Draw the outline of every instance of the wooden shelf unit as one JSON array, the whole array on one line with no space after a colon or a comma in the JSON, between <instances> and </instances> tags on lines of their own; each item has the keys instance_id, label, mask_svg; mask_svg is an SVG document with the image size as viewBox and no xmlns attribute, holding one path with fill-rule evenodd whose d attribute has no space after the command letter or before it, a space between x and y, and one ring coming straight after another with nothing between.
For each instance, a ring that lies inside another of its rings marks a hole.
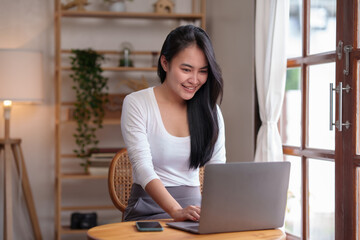
<instances>
[{"instance_id":1,"label":"wooden shelf unit","mask_svg":"<svg viewBox=\"0 0 360 240\"><path fill-rule=\"evenodd\" d=\"M70 206L62 207L62 211L71 211L88 210L113 210L117 208L113 205L105 206L105 205L103 206Z\"/></svg>"},{"instance_id":2,"label":"wooden shelf unit","mask_svg":"<svg viewBox=\"0 0 360 240\"><path fill-rule=\"evenodd\" d=\"M81 173L74 173L70 174L66 173L67 174L62 174L60 175L61 179L92 179L107 179L107 175L93 175Z\"/></svg>"},{"instance_id":3,"label":"wooden shelf unit","mask_svg":"<svg viewBox=\"0 0 360 240\"><path fill-rule=\"evenodd\" d=\"M96 11L85 11L81 12L79 11L62 11L62 17L79 17L102 18L115 18L138 19L163 19L186 20L202 20L204 15L200 13L196 14L175 14L177 13L165 14L153 13L141 12L137 13L133 12L118 12Z\"/></svg>"},{"instance_id":4,"label":"wooden shelf unit","mask_svg":"<svg viewBox=\"0 0 360 240\"><path fill-rule=\"evenodd\" d=\"M62 120L61 116L63 113L61 108L69 107L74 103L61 100L62 82L62 72L70 71L72 67L61 64L64 56L71 54L71 50L62 48L61 41L62 25L61 23L63 18L71 19L74 18L94 18L117 19L131 19L154 20L160 21L165 20L171 20L178 21L182 20L189 21L199 21L201 27L205 29L206 4L206 0L192 0L192 13L180 13L162 14L147 12L121 12L91 11L61 10L61 0L55 0L55 21L54 25L55 45L55 112L55 168L56 179L55 213L55 239L60 240L62 235L75 234L81 234L85 235L87 230L77 229L70 229L70 227L61 225L61 214L65 211L94 210L112 210L117 209L113 206L62 206L62 185L63 181L86 180L96 181L100 179L106 180L107 176L97 176L80 173L72 173L70 174L62 172L62 160L68 158L76 158L76 154L63 153L61 145L61 127L68 124L75 124L75 121ZM157 72L157 67L121 67L111 66L109 67L103 67L103 71L118 72ZM159 55L158 51L135 51L131 54L138 55ZM109 50L96 51L102 54L121 54L121 51ZM104 126L109 125L120 125L120 121L104 120Z\"/></svg>"},{"instance_id":5,"label":"wooden shelf unit","mask_svg":"<svg viewBox=\"0 0 360 240\"><path fill-rule=\"evenodd\" d=\"M102 67L103 71L121 71L119 72L132 71L141 72L141 71L145 72L154 71L154 72L158 70L157 69L156 67ZM72 68L68 66L64 66L60 69L63 70L70 71L71 69Z\"/></svg>"},{"instance_id":6,"label":"wooden shelf unit","mask_svg":"<svg viewBox=\"0 0 360 240\"><path fill-rule=\"evenodd\" d=\"M151 72L151 71L155 72L157 71L157 67L121 67L115 66L117 67L103 67L102 70L105 71L127 72ZM158 56L160 52L156 51L132 51L131 54L134 55L147 55ZM121 51L105 50L99 50L101 51L96 51L97 53L107 55L119 55L123 53ZM61 70L67 71L70 71L72 67L68 66L63 66L62 65ZM63 54L71 54L71 50L63 49L65 50L61 50L62 55Z\"/></svg>"},{"instance_id":7,"label":"wooden shelf unit","mask_svg":"<svg viewBox=\"0 0 360 240\"><path fill-rule=\"evenodd\" d=\"M61 228L59 230L60 235L65 234L86 234L87 230L88 229L71 229L70 226L61 226Z\"/></svg>"},{"instance_id":8,"label":"wooden shelf unit","mask_svg":"<svg viewBox=\"0 0 360 240\"><path fill-rule=\"evenodd\" d=\"M118 120L109 119L105 119L104 121L103 119L103 126L110 125L119 125L120 123L120 119ZM76 122L72 120L63 120L65 121L61 121L58 123L62 125L65 124L76 124ZM91 125L90 123L89 125Z\"/></svg>"}]
</instances>

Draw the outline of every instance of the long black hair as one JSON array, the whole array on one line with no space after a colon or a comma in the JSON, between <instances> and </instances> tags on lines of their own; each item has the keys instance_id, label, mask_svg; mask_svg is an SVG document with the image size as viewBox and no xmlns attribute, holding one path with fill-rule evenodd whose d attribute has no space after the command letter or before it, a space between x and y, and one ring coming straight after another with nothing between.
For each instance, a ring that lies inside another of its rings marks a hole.
<instances>
[{"instance_id":1,"label":"long black hair","mask_svg":"<svg viewBox=\"0 0 360 240\"><path fill-rule=\"evenodd\" d=\"M187 115L189 127L191 143L191 148L189 168L196 168L203 165L209 161L213 153L215 144L218 137L219 131L217 108L216 104L219 97L221 103L223 92L223 81L220 68L216 61L214 52L210 38L204 30L198 27L191 25L185 25L177 28L170 32L166 38L162 47L158 63L158 75L162 83L165 81L166 73L162 67L160 59L163 55L166 61L170 63L173 57L177 55L179 52L195 43L203 52L208 62L208 76L207 80L190 100L187 100Z\"/></svg>"}]
</instances>

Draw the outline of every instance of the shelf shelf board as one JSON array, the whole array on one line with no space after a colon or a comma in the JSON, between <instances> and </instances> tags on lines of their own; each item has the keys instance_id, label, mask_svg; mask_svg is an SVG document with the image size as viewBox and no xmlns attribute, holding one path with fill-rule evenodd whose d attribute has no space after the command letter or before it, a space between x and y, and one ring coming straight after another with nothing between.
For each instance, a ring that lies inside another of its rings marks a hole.
<instances>
[{"instance_id":1,"label":"shelf shelf board","mask_svg":"<svg viewBox=\"0 0 360 240\"><path fill-rule=\"evenodd\" d=\"M106 179L109 177L106 175L91 175L83 173L74 173L72 174L60 174L60 178L63 179Z\"/></svg>"},{"instance_id":2,"label":"shelf shelf board","mask_svg":"<svg viewBox=\"0 0 360 240\"><path fill-rule=\"evenodd\" d=\"M199 13L189 14L184 13L184 14L177 13L165 14L146 12L121 12L99 11L62 11L61 14L64 17L79 17L102 18L114 18L137 19L173 19L182 20L180 19L195 20L202 19L203 15Z\"/></svg>"},{"instance_id":3,"label":"shelf shelf board","mask_svg":"<svg viewBox=\"0 0 360 240\"><path fill-rule=\"evenodd\" d=\"M102 124L105 125L119 125L120 127L120 118L118 119L104 119ZM74 120L65 120L60 122L62 124L76 124L76 121ZM89 125L94 125L91 123L89 123Z\"/></svg>"},{"instance_id":4,"label":"shelf shelf board","mask_svg":"<svg viewBox=\"0 0 360 240\"><path fill-rule=\"evenodd\" d=\"M64 211L71 211L88 210L113 210L117 208L113 205L104 205L102 206L70 206L62 207L61 210Z\"/></svg>"},{"instance_id":5,"label":"shelf shelf board","mask_svg":"<svg viewBox=\"0 0 360 240\"><path fill-rule=\"evenodd\" d=\"M161 53L158 51L131 51L131 55L155 55L157 56ZM118 55L123 54L123 51L105 50L94 50L98 53L101 54ZM61 53L66 54L72 54L72 50L70 49L63 49L62 48Z\"/></svg>"},{"instance_id":6,"label":"shelf shelf board","mask_svg":"<svg viewBox=\"0 0 360 240\"><path fill-rule=\"evenodd\" d=\"M61 229L61 234L77 234L75 233L81 234L82 232L82 234L87 232L89 230L87 229L71 229L70 226L62 226Z\"/></svg>"},{"instance_id":7,"label":"shelf shelf board","mask_svg":"<svg viewBox=\"0 0 360 240\"><path fill-rule=\"evenodd\" d=\"M60 105L65 106L75 106L75 103L77 102L73 101L64 102L66 101L60 103L62 104Z\"/></svg>"},{"instance_id":8,"label":"shelf shelf board","mask_svg":"<svg viewBox=\"0 0 360 240\"><path fill-rule=\"evenodd\" d=\"M157 67L103 67L102 70L105 71L116 71L120 72L129 71L142 71L144 72L157 71ZM71 67L67 66L61 67L62 70L66 70L67 71L71 70Z\"/></svg>"},{"instance_id":9,"label":"shelf shelf board","mask_svg":"<svg viewBox=\"0 0 360 240\"><path fill-rule=\"evenodd\" d=\"M75 154L61 154L60 157L63 158L77 158L77 155Z\"/></svg>"}]
</instances>

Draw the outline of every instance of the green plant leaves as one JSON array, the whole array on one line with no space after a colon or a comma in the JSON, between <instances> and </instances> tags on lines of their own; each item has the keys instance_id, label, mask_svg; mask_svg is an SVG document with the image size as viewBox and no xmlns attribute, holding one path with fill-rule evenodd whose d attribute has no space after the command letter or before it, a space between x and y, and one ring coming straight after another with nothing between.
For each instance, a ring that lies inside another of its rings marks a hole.
<instances>
[{"instance_id":1,"label":"green plant leaves","mask_svg":"<svg viewBox=\"0 0 360 240\"><path fill-rule=\"evenodd\" d=\"M96 135L96 130L102 127L103 118L105 114L103 107L106 102L108 102L107 94L108 87L107 85L108 79L102 76L102 71L100 61L104 60L104 56L90 49L83 50L77 49L73 49L72 52L74 55L70 57L71 63L71 68L73 72L70 76L72 79L74 84L72 88L75 92L76 98L74 114L74 118L77 124L74 136L77 149L74 149L74 153L80 158L84 160L82 164L86 173L88 170L89 162L87 159L87 150L91 148L96 148L96 146L99 142Z\"/></svg>"}]
</instances>

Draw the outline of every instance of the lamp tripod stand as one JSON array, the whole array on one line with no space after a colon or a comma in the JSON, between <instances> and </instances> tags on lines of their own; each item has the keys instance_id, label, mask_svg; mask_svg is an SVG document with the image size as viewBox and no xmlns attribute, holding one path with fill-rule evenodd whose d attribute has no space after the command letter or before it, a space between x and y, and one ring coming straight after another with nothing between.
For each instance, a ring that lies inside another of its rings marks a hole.
<instances>
[{"instance_id":1,"label":"lamp tripod stand","mask_svg":"<svg viewBox=\"0 0 360 240\"><path fill-rule=\"evenodd\" d=\"M13 219L12 184L12 161L14 158L16 165L17 171L21 179L21 183L32 226L34 234L36 240L41 240L42 238L32 194L26 169L23 155L21 147L21 139L10 139L10 116L11 106L4 106L5 130L5 134L4 139L0 139L0 154L4 149L4 173L5 177L4 182L5 187L4 188L4 240L10 240L14 239L13 234Z\"/></svg>"}]
</instances>

